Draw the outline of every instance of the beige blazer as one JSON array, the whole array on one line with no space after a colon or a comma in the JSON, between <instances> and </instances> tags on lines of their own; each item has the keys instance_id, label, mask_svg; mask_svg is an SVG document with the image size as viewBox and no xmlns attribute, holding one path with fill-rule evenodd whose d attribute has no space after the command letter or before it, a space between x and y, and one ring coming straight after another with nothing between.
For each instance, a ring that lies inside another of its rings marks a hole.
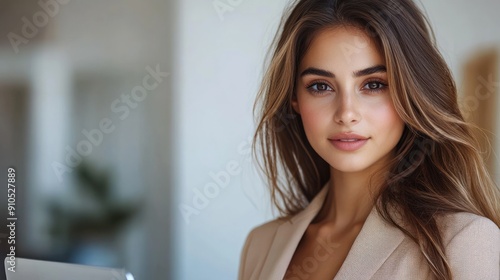
<instances>
[{"instance_id":1,"label":"beige blazer","mask_svg":"<svg viewBox=\"0 0 500 280\"><path fill-rule=\"evenodd\" d=\"M351 279L355 280L374 279L386 280L391 279L433 279L432 274L419 250L418 245L397 228L389 225L378 215L377 211L373 208L351 248L344 262L333 280ZM268 222L253 229L247 237L241 254L238 280L277 280L283 278L297 246L309 224L321 208L328 189L324 187L305 209L287 221L279 219ZM446 253L454 278L458 280L500 280L500 230L490 219L468 213L456 213L444 216L437 221L442 230ZM314 263L322 260L312 255L308 264L303 266L301 276L289 279L308 279L307 274L308 269L314 269ZM323 252L333 253L335 248L323 243Z\"/></svg>"}]
</instances>

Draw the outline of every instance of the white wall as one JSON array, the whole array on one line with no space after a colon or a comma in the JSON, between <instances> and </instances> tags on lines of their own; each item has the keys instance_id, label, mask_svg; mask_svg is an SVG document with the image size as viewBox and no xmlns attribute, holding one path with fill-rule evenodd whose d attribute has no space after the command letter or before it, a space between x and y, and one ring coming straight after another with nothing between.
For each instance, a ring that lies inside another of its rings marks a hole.
<instances>
[{"instance_id":1,"label":"white wall","mask_svg":"<svg viewBox=\"0 0 500 280\"><path fill-rule=\"evenodd\" d=\"M266 1L262 0L246 1L203 1L187 0L180 3L176 68L179 74L174 91L178 99L176 126L178 167L177 182L179 194L177 207L194 207L187 224L179 208L175 214L177 231L178 272L176 279L235 279L242 245L249 230L254 226L271 218L264 186L248 160L249 139L254 129L251 110L262 73L264 56L281 16L282 10L289 1ZM500 18L495 14L500 8L500 1L486 0L472 2L464 0L423 0L445 56L457 78L461 80L460 65L476 47L500 42L500 33L494 31L494 26L500 26ZM213 181L209 172L219 173L233 160L243 167L238 175L230 176L229 184L208 199L208 206L198 211L192 201L197 190L201 192ZM216 2L222 3L239 2L220 18L212 3Z\"/></svg>"},{"instance_id":2,"label":"white wall","mask_svg":"<svg viewBox=\"0 0 500 280\"><path fill-rule=\"evenodd\" d=\"M287 1L219 1L224 2L240 2L234 9L219 16L211 1L182 0L180 7L178 37L176 69L179 73L175 91L179 102L176 134L179 138L178 155L178 184L180 191L176 214L179 240L178 250L180 254L178 279L235 279L243 239L253 225L270 218L260 180L253 171L250 160L250 138L253 131L253 119L251 111L261 75L266 48L273 36L283 7ZM236 164L235 172L230 176L228 185L214 192L213 198L208 199L208 205L185 220L180 207L195 207L192 201L197 190L203 192L206 185L215 181L209 174L225 172L228 164Z\"/></svg>"}]
</instances>

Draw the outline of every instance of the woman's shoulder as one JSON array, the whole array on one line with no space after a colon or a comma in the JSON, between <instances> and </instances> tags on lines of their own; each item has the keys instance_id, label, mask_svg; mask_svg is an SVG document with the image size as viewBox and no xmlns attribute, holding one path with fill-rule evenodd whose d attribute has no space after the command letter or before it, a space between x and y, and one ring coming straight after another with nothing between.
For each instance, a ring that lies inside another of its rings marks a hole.
<instances>
[{"instance_id":1,"label":"woman's shoulder","mask_svg":"<svg viewBox=\"0 0 500 280\"><path fill-rule=\"evenodd\" d=\"M450 267L457 279L497 279L500 273L499 269L500 255L500 229L491 219L470 213L460 212L461 213L446 214L436 220L442 232L443 242Z\"/></svg>"},{"instance_id":2,"label":"woman's shoulder","mask_svg":"<svg viewBox=\"0 0 500 280\"><path fill-rule=\"evenodd\" d=\"M262 257L267 254L266 252L271 246L276 233L279 226L285 222L286 220L282 218L278 218L253 227L247 236L241 253L239 271L239 279L247 279L252 272L258 268L263 268L265 258Z\"/></svg>"},{"instance_id":3,"label":"woman's shoulder","mask_svg":"<svg viewBox=\"0 0 500 280\"><path fill-rule=\"evenodd\" d=\"M483 236L488 240L500 242L500 229L493 221L485 217L471 213L465 212L457 212L455 213L450 213L442 215L437 219L438 225L441 231L444 244L446 245L453 241L456 237L468 238L478 238L479 236Z\"/></svg>"},{"instance_id":4,"label":"woman's shoulder","mask_svg":"<svg viewBox=\"0 0 500 280\"><path fill-rule=\"evenodd\" d=\"M275 218L275 219L265 222L254 227L253 227L248 235L254 237L258 237L259 239L266 238L264 237L272 238L277 230L279 226L286 222L287 218Z\"/></svg>"},{"instance_id":5,"label":"woman's shoulder","mask_svg":"<svg viewBox=\"0 0 500 280\"><path fill-rule=\"evenodd\" d=\"M253 250L261 251L265 248L269 248L271 245L279 227L288 220L285 218L276 218L262 224L256 226L251 229L246 238L243 253L246 254Z\"/></svg>"}]
</instances>

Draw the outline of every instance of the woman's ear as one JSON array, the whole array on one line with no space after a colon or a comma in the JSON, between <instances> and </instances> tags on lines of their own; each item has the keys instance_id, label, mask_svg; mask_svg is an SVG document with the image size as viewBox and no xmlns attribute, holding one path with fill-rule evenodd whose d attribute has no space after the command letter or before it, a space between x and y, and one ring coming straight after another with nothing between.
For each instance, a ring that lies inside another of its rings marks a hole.
<instances>
[{"instance_id":1,"label":"woman's ear","mask_svg":"<svg viewBox=\"0 0 500 280\"><path fill-rule=\"evenodd\" d=\"M300 110L298 102L296 95L295 94L292 98L292 100L291 104L293 109L296 113L300 115Z\"/></svg>"}]
</instances>

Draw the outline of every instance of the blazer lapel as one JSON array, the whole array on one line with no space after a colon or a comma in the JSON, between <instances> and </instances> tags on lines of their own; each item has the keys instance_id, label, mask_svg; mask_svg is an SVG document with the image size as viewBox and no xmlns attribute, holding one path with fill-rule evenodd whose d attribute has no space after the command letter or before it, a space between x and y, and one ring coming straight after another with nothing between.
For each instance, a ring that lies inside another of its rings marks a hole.
<instances>
[{"instance_id":1,"label":"blazer lapel","mask_svg":"<svg viewBox=\"0 0 500 280\"><path fill-rule=\"evenodd\" d=\"M314 218L321 208L329 188L325 186L316 196L306 208L295 216L290 219L279 226L275 235L270 249L265 261L260 275L257 279L283 279L292 257L305 231L312 220Z\"/></svg>"},{"instance_id":2,"label":"blazer lapel","mask_svg":"<svg viewBox=\"0 0 500 280\"><path fill-rule=\"evenodd\" d=\"M334 280L355 279L370 279L373 275L396 248L401 243L405 236L403 232L396 228L386 223L379 215L375 207L373 207L363 226L355 240L348 254ZM283 279L292 257L305 231L310 223L322 207L329 187L325 186L304 210L279 226L275 235L262 269L258 279Z\"/></svg>"},{"instance_id":3,"label":"blazer lapel","mask_svg":"<svg viewBox=\"0 0 500 280\"><path fill-rule=\"evenodd\" d=\"M403 240L405 236L403 232L397 228L388 224L378 213L375 207L373 207L360 232L354 242L344 262L334 279L336 280L351 279L370 279Z\"/></svg>"}]
</instances>

